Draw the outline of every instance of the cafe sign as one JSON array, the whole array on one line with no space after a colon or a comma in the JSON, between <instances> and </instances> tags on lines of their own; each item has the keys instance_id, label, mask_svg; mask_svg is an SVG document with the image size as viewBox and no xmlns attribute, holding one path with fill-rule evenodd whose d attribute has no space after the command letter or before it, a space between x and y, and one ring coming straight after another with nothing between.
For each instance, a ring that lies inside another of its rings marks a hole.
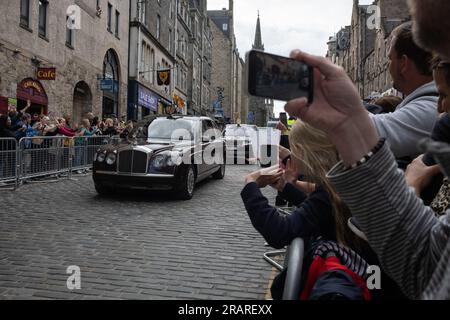
<instances>
[{"instance_id":1,"label":"cafe sign","mask_svg":"<svg viewBox=\"0 0 450 320\"><path fill-rule=\"evenodd\" d=\"M37 79L40 80L55 80L56 78L56 68L38 68L37 75Z\"/></svg>"}]
</instances>

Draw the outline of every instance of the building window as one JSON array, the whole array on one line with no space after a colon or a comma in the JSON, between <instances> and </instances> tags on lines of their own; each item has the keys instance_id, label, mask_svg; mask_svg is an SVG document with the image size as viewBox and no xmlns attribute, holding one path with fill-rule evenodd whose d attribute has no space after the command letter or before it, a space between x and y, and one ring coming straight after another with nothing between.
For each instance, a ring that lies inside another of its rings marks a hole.
<instances>
[{"instance_id":1,"label":"building window","mask_svg":"<svg viewBox=\"0 0 450 320\"><path fill-rule=\"evenodd\" d=\"M224 23L226 24L223 24L223 31L227 31L228 29L228 24Z\"/></svg>"},{"instance_id":2,"label":"building window","mask_svg":"<svg viewBox=\"0 0 450 320\"><path fill-rule=\"evenodd\" d=\"M120 14L116 9L115 17L116 19L115 23L116 21L115 28L115 36L119 38L119 24L120 18Z\"/></svg>"},{"instance_id":3,"label":"building window","mask_svg":"<svg viewBox=\"0 0 450 320\"><path fill-rule=\"evenodd\" d=\"M147 22L146 9L146 2L140 4L140 15L141 13L140 19L141 23L142 23L147 26Z\"/></svg>"},{"instance_id":4,"label":"building window","mask_svg":"<svg viewBox=\"0 0 450 320\"><path fill-rule=\"evenodd\" d=\"M152 71L150 75L151 76L150 81L153 85L155 82L155 78L156 72L154 72L155 66L155 53L153 49L151 51L151 62L150 60L151 65L151 69Z\"/></svg>"},{"instance_id":5,"label":"building window","mask_svg":"<svg viewBox=\"0 0 450 320\"><path fill-rule=\"evenodd\" d=\"M21 0L20 7L20 24L25 27L29 28L30 10L30 1L28 0Z\"/></svg>"},{"instance_id":6,"label":"building window","mask_svg":"<svg viewBox=\"0 0 450 320\"><path fill-rule=\"evenodd\" d=\"M173 19L173 1L171 0L169 0L169 18L172 19Z\"/></svg>"},{"instance_id":7,"label":"building window","mask_svg":"<svg viewBox=\"0 0 450 320\"><path fill-rule=\"evenodd\" d=\"M109 2L108 4L108 10L107 14L108 12L107 21L107 30L110 32L112 32L112 6Z\"/></svg>"},{"instance_id":8,"label":"building window","mask_svg":"<svg viewBox=\"0 0 450 320\"><path fill-rule=\"evenodd\" d=\"M157 15L157 19L156 23L157 21L156 32L156 38L159 39L160 37L160 25L161 19L160 15Z\"/></svg>"},{"instance_id":9,"label":"building window","mask_svg":"<svg viewBox=\"0 0 450 320\"><path fill-rule=\"evenodd\" d=\"M69 28L68 25L68 21L70 18L68 15L66 18L66 45L70 47L71 48L73 48L73 32L74 30Z\"/></svg>"},{"instance_id":10,"label":"building window","mask_svg":"<svg viewBox=\"0 0 450 320\"><path fill-rule=\"evenodd\" d=\"M144 66L145 74L144 78L146 82L149 82L152 70L151 72L150 67L150 46L147 45L143 48L145 48L144 62Z\"/></svg>"},{"instance_id":11,"label":"building window","mask_svg":"<svg viewBox=\"0 0 450 320\"><path fill-rule=\"evenodd\" d=\"M39 0L39 35L43 37L46 37L47 33L47 17L48 1L43 0Z\"/></svg>"},{"instance_id":12,"label":"building window","mask_svg":"<svg viewBox=\"0 0 450 320\"><path fill-rule=\"evenodd\" d=\"M168 40L168 50L171 54L172 50L172 31L173 30L169 29Z\"/></svg>"},{"instance_id":13,"label":"building window","mask_svg":"<svg viewBox=\"0 0 450 320\"><path fill-rule=\"evenodd\" d=\"M144 42L142 42L141 49L141 59L139 71L140 71L142 79L143 78L145 78L145 73L147 70L145 68L145 61L146 47L146 43Z\"/></svg>"},{"instance_id":14,"label":"building window","mask_svg":"<svg viewBox=\"0 0 450 320\"><path fill-rule=\"evenodd\" d=\"M184 59L185 57L185 42L184 35L182 35L181 44L181 55Z\"/></svg>"}]
</instances>

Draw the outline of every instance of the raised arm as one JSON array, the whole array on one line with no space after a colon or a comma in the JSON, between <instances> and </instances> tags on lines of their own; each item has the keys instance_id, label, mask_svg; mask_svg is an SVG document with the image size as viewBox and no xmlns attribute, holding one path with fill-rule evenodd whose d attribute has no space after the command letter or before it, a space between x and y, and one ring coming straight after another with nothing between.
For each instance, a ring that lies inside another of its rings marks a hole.
<instances>
[{"instance_id":1,"label":"raised arm","mask_svg":"<svg viewBox=\"0 0 450 320\"><path fill-rule=\"evenodd\" d=\"M385 143L375 154L371 153L380 140L373 123L364 109L355 87L343 69L334 65L325 58L312 56L295 50L291 57L302 60L315 67L315 95L313 104L308 105L306 99L299 99L289 102L286 106L286 111L325 131L336 146L343 161L330 173L330 177L335 184L340 195L357 219L386 271L402 288L409 297L417 298L424 293L426 286L430 283L436 287L445 284L445 269L450 262L448 241L450 232L450 214L439 221L406 184L403 174L398 169L393 156Z\"/></svg>"}]
</instances>

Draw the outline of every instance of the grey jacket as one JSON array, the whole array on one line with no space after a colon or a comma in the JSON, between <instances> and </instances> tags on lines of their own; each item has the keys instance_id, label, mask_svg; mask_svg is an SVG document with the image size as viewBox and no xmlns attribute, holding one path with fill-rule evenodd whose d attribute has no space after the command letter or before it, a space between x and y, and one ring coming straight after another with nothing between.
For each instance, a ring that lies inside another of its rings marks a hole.
<instances>
[{"instance_id":1,"label":"grey jacket","mask_svg":"<svg viewBox=\"0 0 450 320\"><path fill-rule=\"evenodd\" d=\"M437 109L438 99L438 92L434 81L420 87L404 99L404 100L396 109L395 113L372 115L371 116L380 136L386 138L396 158L409 157L414 158L419 155L417 144L420 140L430 137L435 124L438 119L438 113Z\"/></svg>"},{"instance_id":2,"label":"grey jacket","mask_svg":"<svg viewBox=\"0 0 450 320\"><path fill-rule=\"evenodd\" d=\"M432 210L424 204L406 184L403 172L399 170L394 158L386 143L371 159L362 165L352 170L346 170L342 163L337 164L329 173L329 177L336 187L343 200L350 208L353 215L359 222L368 239L371 246L378 256L384 269L400 286L406 295L414 299L422 298L427 299L450 299L450 211L440 219L436 218Z\"/></svg>"}]
</instances>

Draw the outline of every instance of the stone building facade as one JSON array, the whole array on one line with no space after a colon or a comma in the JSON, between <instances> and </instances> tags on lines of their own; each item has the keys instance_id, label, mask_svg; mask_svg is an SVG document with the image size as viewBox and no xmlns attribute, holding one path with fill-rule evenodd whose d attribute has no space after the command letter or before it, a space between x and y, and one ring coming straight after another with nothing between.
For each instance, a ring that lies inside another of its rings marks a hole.
<instances>
[{"instance_id":1,"label":"stone building facade","mask_svg":"<svg viewBox=\"0 0 450 320\"><path fill-rule=\"evenodd\" d=\"M189 110L191 114L198 115L206 115L211 116L213 112L213 108L210 104L212 67L212 33L210 23L207 12L207 0L190 0L191 29L190 54L189 52L192 69L190 75L188 84L189 90L189 95L192 97Z\"/></svg>"},{"instance_id":2,"label":"stone building facade","mask_svg":"<svg viewBox=\"0 0 450 320\"><path fill-rule=\"evenodd\" d=\"M176 43L177 11L176 0L159 1L155 0L131 0L130 20L129 73L128 119L139 119L150 114L163 114L173 107L172 96L178 76L182 75L188 67L179 66L179 70L175 70ZM167 71L161 75L169 77L158 84L159 71Z\"/></svg>"},{"instance_id":3,"label":"stone building facade","mask_svg":"<svg viewBox=\"0 0 450 320\"><path fill-rule=\"evenodd\" d=\"M211 21L211 28L213 40L212 45L212 62L211 93L210 102L217 118L222 117L228 122L239 123L244 123L247 118L242 118L242 97L244 93L243 88L243 70L245 69L236 46L236 41L234 33L234 5L233 0L229 0L229 8L220 10L208 11L208 15Z\"/></svg>"},{"instance_id":4,"label":"stone building facade","mask_svg":"<svg viewBox=\"0 0 450 320\"><path fill-rule=\"evenodd\" d=\"M0 29L0 96L9 98L9 104L16 104L21 110L30 99L32 105L31 112L61 116L65 113L73 113L74 122L80 122L83 113L90 111L99 116L108 116L112 114L119 116L126 115L128 65L128 44L129 0L94 1L82 0L37 1L25 0L5 0L0 2L0 11L4 13ZM55 68L55 80L37 80L39 68Z\"/></svg>"},{"instance_id":5,"label":"stone building facade","mask_svg":"<svg viewBox=\"0 0 450 320\"><path fill-rule=\"evenodd\" d=\"M130 37L129 103L128 112L129 118L140 119L149 114L175 114L206 115L209 102L211 59L211 33L209 29L206 6L206 0L131 0ZM164 82L158 81L158 76L165 72L170 73L170 81Z\"/></svg>"},{"instance_id":6,"label":"stone building facade","mask_svg":"<svg viewBox=\"0 0 450 320\"><path fill-rule=\"evenodd\" d=\"M343 28L334 36L329 38L327 57L337 64L343 67L347 72L356 85L362 98L369 99L375 95L391 93L396 94L392 87L392 81L388 70L389 64L387 56L388 54L392 31L402 23L408 21L410 18L406 0L375 0L371 6L367 5L360 5L358 0L354 0L351 25ZM380 15L379 25L374 26L370 23L374 21L375 10L373 6L378 6Z\"/></svg>"}]
</instances>

